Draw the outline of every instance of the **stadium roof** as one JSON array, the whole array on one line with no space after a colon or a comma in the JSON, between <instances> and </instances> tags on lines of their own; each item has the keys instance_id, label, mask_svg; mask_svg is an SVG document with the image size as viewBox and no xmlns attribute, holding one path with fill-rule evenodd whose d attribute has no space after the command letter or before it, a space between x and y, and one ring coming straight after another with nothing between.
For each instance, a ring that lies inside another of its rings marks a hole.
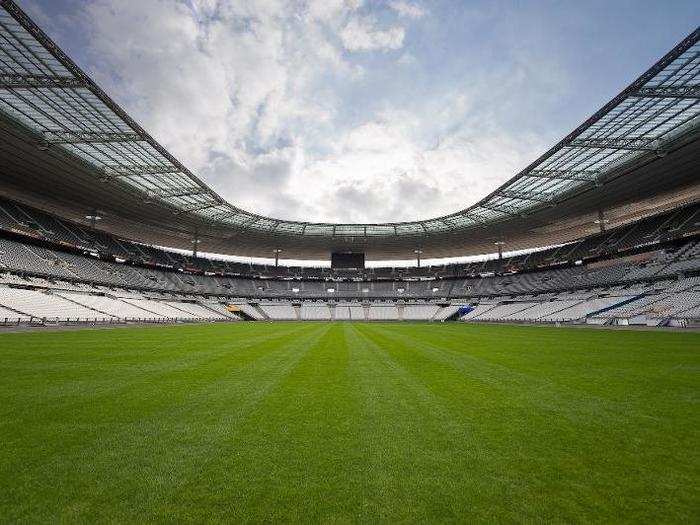
<instances>
[{"instance_id":1,"label":"stadium roof","mask_svg":"<svg viewBox=\"0 0 700 525\"><path fill-rule=\"evenodd\" d=\"M685 202L697 201L700 195L698 144L700 129L700 29L695 30L615 98L513 178L474 205L452 214L421 221L374 224L349 224L288 221L254 214L227 202L178 161L99 88L12 0L0 0L0 131L2 135L0 176L5 194L66 217L82 219L94 209L101 210L100 228L138 241L190 249L193 238L198 238L200 250L238 255L269 257L274 249L284 249L284 257L304 259L326 258L331 251L365 251L370 259L412 258L415 249L422 249L425 257L457 256L493 252L493 241L504 240L512 250L570 241L594 231L594 219L602 209L608 221L619 224Z\"/></svg>"}]
</instances>

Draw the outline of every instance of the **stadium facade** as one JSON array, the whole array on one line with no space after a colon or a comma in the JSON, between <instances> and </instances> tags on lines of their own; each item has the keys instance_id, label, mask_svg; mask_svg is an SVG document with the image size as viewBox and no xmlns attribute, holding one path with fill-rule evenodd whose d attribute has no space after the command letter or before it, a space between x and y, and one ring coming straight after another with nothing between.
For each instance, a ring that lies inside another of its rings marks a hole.
<instances>
[{"instance_id":1,"label":"stadium facade","mask_svg":"<svg viewBox=\"0 0 700 525\"><path fill-rule=\"evenodd\" d=\"M693 322L700 317L700 201L700 29L696 29L601 109L514 177L474 205L450 215L420 221L377 224L341 224L288 221L254 214L225 201L157 142L83 72L13 1L0 0L0 229L0 317L13 323L98 319L113 322L135 319L155 321L256 319L467 320L665 324ZM325 259L339 252L362 254L371 260L436 258L530 249L526 255L471 264L402 269L343 270L257 266L180 255L151 245L243 256Z\"/></svg>"}]
</instances>

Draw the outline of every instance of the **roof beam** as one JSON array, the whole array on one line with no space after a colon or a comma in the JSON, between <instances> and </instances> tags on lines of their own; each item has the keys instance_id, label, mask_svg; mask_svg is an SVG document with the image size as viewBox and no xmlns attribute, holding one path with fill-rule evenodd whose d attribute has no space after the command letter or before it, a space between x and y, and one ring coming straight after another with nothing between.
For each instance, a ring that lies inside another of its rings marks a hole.
<instances>
[{"instance_id":1,"label":"roof beam","mask_svg":"<svg viewBox=\"0 0 700 525\"><path fill-rule=\"evenodd\" d=\"M40 75L12 73L0 73L0 89L23 89L46 88L74 88L85 87L85 83L81 80L77 78L68 76L64 77L62 76Z\"/></svg>"},{"instance_id":2,"label":"roof beam","mask_svg":"<svg viewBox=\"0 0 700 525\"><path fill-rule=\"evenodd\" d=\"M700 85L684 85L680 86L658 86L642 87L637 90L632 96L644 98L664 98L687 99L700 99Z\"/></svg>"},{"instance_id":3,"label":"roof beam","mask_svg":"<svg viewBox=\"0 0 700 525\"><path fill-rule=\"evenodd\" d=\"M448 229L452 229L464 227L464 224L457 223L452 220L453 217L465 217L470 220L481 225L486 225L486 220L485 220L470 210L452 216L444 217L437 219L445 225Z\"/></svg>"},{"instance_id":4,"label":"roof beam","mask_svg":"<svg viewBox=\"0 0 700 525\"><path fill-rule=\"evenodd\" d=\"M153 175L179 173L183 170L173 165L154 165L110 166L108 165L103 167L104 174L111 177L127 177L147 175Z\"/></svg>"},{"instance_id":5,"label":"roof beam","mask_svg":"<svg viewBox=\"0 0 700 525\"><path fill-rule=\"evenodd\" d=\"M548 196L543 192L538 195L523 192L508 190L501 190L497 192L498 196L514 199L539 202L550 203L552 202L552 198Z\"/></svg>"},{"instance_id":6,"label":"roof beam","mask_svg":"<svg viewBox=\"0 0 700 525\"><path fill-rule=\"evenodd\" d=\"M475 213L471 210L461 213L457 216L463 216L473 221L483 225L487 224L487 220L486 220ZM444 224L448 225L450 228L461 227L461 225L452 221L450 217L444 217L440 219Z\"/></svg>"},{"instance_id":7,"label":"roof beam","mask_svg":"<svg viewBox=\"0 0 700 525\"><path fill-rule=\"evenodd\" d=\"M508 206L503 205L495 203L488 202L486 203L481 203L476 206L482 208L512 216L519 216L518 211Z\"/></svg>"},{"instance_id":8,"label":"roof beam","mask_svg":"<svg viewBox=\"0 0 700 525\"><path fill-rule=\"evenodd\" d=\"M208 216L207 219L210 222L215 222L225 218L231 215L232 211L230 209L227 209L220 211Z\"/></svg>"},{"instance_id":9,"label":"roof beam","mask_svg":"<svg viewBox=\"0 0 700 525\"><path fill-rule=\"evenodd\" d=\"M204 219L209 223L216 223L228 218L237 220L237 222L227 223L228 226L242 227L246 227L258 221L259 217L255 216L232 207L226 202L221 202L216 205L228 206L225 209L216 211ZM246 220L240 220L242 216Z\"/></svg>"},{"instance_id":10,"label":"roof beam","mask_svg":"<svg viewBox=\"0 0 700 525\"><path fill-rule=\"evenodd\" d=\"M240 226L248 226L252 225L258 221L261 217L250 215L250 219L246 221L240 223Z\"/></svg>"},{"instance_id":11,"label":"roof beam","mask_svg":"<svg viewBox=\"0 0 700 525\"><path fill-rule=\"evenodd\" d=\"M175 215L181 215L197 211L214 207L219 205L221 203L214 201L210 201L208 202L204 202L193 205L189 207L183 208L175 211Z\"/></svg>"},{"instance_id":12,"label":"roof beam","mask_svg":"<svg viewBox=\"0 0 700 525\"><path fill-rule=\"evenodd\" d=\"M96 143L127 142L139 141L143 140L138 133L130 132L104 132L82 131L57 131L47 131L43 132L44 140L47 144L73 144Z\"/></svg>"},{"instance_id":13,"label":"roof beam","mask_svg":"<svg viewBox=\"0 0 700 525\"><path fill-rule=\"evenodd\" d=\"M525 175L528 177L558 180L562 180L586 182L596 182L601 173L597 171L587 170L568 170L546 169L533 169Z\"/></svg>"},{"instance_id":14,"label":"roof beam","mask_svg":"<svg viewBox=\"0 0 700 525\"><path fill-rule=\"evenodd\" d=\"M571 147L576 147L619 150L644 151L656 151L660 149L658 139L645 137L628 137L602 138L592 137L590 138L574 139L567 145Z\"/></svg>"},{"instance_id":15,"label":"roof beam","mask_svg":"<svg viewBox=\"0 0 700 525\"><path fill-rule=\"evenodd\" d=\"M483 225L487 225L487 221L473 212L468 212L464 214L467 218L468 218ZM451 224L454 226L454 223Z\"/></svg>"},{"instance_id":16,"label":"roof beam","mask_svg":"<svg viewBox=\"0 0 700 525\"><path fill-rule=\"evenodd\" d=\"M176 189L168 191L155 191L149 190L147 193L147 199L158 198L163 199L180 197L193 196L205 194L209 194L209 190L199 187L194 188L184 188Z\"/></svg>"}]
</instances>

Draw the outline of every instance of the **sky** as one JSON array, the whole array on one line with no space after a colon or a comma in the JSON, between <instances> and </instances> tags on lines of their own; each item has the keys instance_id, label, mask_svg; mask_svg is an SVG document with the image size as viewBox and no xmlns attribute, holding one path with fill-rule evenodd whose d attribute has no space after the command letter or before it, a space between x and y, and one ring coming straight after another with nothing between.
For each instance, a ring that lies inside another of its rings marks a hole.
<instances>
[{"instance_id":1,"label":"sky","mask_svg":"<svg viewBox=\"0 0 700 525\"><path fill-rule=\"evenodd\" d=\"M608 101L694 29L700 19L700 2L677 0L536 1L396 0L17 0L36 22L119 104L176 157L228 201L247 210L283 219L342 222L378 222L424 219L457 211L478 201L522 169Z\"/></svg>"}]
</instances>

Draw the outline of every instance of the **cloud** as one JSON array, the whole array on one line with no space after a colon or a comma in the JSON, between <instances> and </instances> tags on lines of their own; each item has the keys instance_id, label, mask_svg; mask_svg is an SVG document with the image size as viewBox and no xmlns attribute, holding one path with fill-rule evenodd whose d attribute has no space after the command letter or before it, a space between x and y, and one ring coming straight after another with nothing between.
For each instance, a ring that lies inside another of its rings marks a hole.
<instances>
[{"instance_id":1,"label":"cloud","mask_svg":"<svg viewBox=\"0 0 700 525\"><path fill-rule=\"evenodd\" d=\"M389 3L389 7L395 11L401 16L413 19L417 19L423 17L427 12L421 7L419 5L410 3L404 0L394 0Z\"/></svg>"},{"instance_id":2,"label":"cloud","mask_svg":"<svg viewBox=\"0 0 700 525\"><path fill-rule=\"evenodd\" d=\"M257 158L283 148L294 142L297 128L305 128L308 134L318 133L331 119L337 104L331 91L326 99L317 97L317 71L351 80L357 75L357 68L347 62L324 34L322 24L331 23L333 14L327 13L321 17L324 21L300 19L279 1L238 3L190 2L190 6L178 3L147 0L138 4L126 3L115 9L112 1L98 0L87 5L84 16L92 30L90 51L95 75L151 132L196 172L205 168L212 151L226 152L243 166L254 166ZM279 16L287 10L291 16Z\"/></svg>"},{"instance_id":3,"label":"cloud","mask_svg":"<svg viewBox=\"0 0 700 525\"><path fill-rule=\"evenodd\" d=\"M369 51L378 50L387 51L400 49L403 45L405 34L405 29L400 26L392 26L385 29L379 29L377 20L370 16L351 18L350 20L340 33L340 37L345 48L350 51Z\"/></svg>"},{"instance_id":4,"label":"cloud","mask_svg":"<svg viewBox=\"0 0 700 525\"><path fill-rule=\"evenodd\" d=\"M56 33L80 54L78 62L159 141L196 174L237 207L279 218L316 221L363 222L411 220L454 212L477 201L530 162L548 144L542 136L527 132L512 121L535 97L555 95L560 87L550 74L545 82L532 75L536 64L543 71L557 70L535 60L539 57L512 53L496 68L490 60L487 73L475 67L460 75L446 65L441 53L407 39L408 31L429 21L420 5L399 0L384 4L354 0L142 0L138 3L113 0L90 0L72 15L53 19ZM71 42L70 33L81 35Z\"/></svg>"}]
</instances>

